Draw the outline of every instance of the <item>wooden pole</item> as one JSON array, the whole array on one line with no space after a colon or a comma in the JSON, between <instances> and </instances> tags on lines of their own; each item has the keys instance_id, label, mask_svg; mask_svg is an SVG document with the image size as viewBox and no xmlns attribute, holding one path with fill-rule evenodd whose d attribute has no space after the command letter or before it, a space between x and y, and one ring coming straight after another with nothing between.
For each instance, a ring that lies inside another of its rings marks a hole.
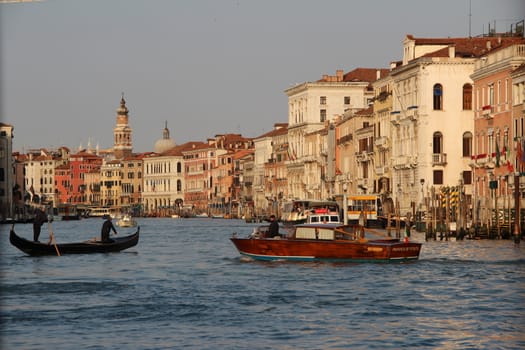
<instances>
[{"instance_id":1,"label":"wooden pole","mask_svg":"<svg viewBox=\"0 0 525 350\"><path fill-rule=\"evenodd\" d=\"M396 199L396 238L400 238L400 208L399 199Z\"/></svg>"},{"instance_id":2,"label":"wooden pole","mask_svg":"<svg viewBox=\"0 0 525 350\"><path fill-rule=\"evenodd\" d=\"M51 223L52 220L48 219L48 229L50 237L50 243L53 243L54 246L57 254L57 256L61 256L60 252L56 243L55 237L53 231Z\"/></svg>"},{"instance_id":3,"label":"wooden pole","mask_svg":"<svg viewBox=\"0 0 525 350\"><path fill-rule=\"evenodd\" d=\"M520 234L520 178L519 173L516 172L514 176L514 201L515 215L514 232L515 238L519 236Z\"/></svg>"}]
</instances>

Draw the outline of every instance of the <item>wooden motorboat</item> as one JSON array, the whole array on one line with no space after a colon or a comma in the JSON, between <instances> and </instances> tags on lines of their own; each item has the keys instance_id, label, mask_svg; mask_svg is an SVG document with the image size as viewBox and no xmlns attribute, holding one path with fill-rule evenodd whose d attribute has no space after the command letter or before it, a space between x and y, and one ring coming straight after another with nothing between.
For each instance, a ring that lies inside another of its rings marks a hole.
<instances>
[{"instance_id":1,"label":"wooden motorboat","mask_svg":"<svg viewBox=\"0 0 525 350\"><path fill-rule=\"evenodd\" d=\"M137 245L139 238L140 227L138 227L135 233L129 236L112 238L111 242L105 242L94 239L76 243L69 243L51 244L31 241L19 236L16 234L13 227L10 232L10 243L25 253L32 256L51 255L76 254L103 253L118 252Z\"/></svg>"},{"instance_id":2,"label":"wooden motorboat","mask_svg":"<svg viewBox=\"0 0 525 350\"><path fill-rule=\"evenodd\" d=\"M368 231L365 235L365 229L359 225L321 224L304 224L294 226L288 233L275 237L267 237L267 226L259 227L249 236L245 238L239 238L234 234L231 240L241 255L259 260L330 261L336 262L341 261L376 262L399 261L418 260L422 244L405 240L377 235Z\"/></svg>"}]
</instances>

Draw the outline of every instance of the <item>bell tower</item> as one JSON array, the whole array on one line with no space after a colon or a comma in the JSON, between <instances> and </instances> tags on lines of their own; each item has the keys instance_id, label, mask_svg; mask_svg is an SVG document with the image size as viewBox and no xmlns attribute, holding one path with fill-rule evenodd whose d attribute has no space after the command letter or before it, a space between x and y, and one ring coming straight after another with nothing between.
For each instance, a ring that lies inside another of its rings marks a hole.
<instances>
[{"instance_id":1,"label":"bell tower","mask_svg":"<svg viewBox=\"0 0 525 350\"><path fill-rule=\"evenodd\" d=\"M122 97L120 103L120 107L115 111L117 112L116 119L116 125L114 129L114 146L113 150L116 159L122 159L132 154L132 130L128 123L128 108L126 107L126 103L124 99L124 95L122 92Z\"/></svg>"}]
</instances>

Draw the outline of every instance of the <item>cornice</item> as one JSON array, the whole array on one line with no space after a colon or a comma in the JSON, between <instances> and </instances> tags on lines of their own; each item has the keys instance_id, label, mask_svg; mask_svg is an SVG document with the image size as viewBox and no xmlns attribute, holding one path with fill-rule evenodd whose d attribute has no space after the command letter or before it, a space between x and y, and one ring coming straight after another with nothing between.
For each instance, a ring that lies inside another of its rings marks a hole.
<instances>
[{"instance_id":1,"label":"cornice","mask_svg":"<svg viewBox=\"0 0 525 350\"><path fill-rule=\"evenodd\" d=\"M505 71L509 71L509 76L512 70L525 63L525 58L520 58L514 57L514 58L497 62L493 64L491 64L476 71L470 75L471 79L475 80L479 80L496 74Z\"/></svg>"}]
</instances>

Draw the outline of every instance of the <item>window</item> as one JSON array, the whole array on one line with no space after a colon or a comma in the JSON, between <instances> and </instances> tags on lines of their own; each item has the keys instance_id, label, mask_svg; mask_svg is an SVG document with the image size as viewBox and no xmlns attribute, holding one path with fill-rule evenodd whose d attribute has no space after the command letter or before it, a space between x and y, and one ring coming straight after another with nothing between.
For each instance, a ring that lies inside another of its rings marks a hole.
<instances>
[{"instance_id":1,"label":"window","mask_svg":"<svg viewBox=\"0 0 525 350\"><path fill-rule=\"evenodd\" d=\"M433 184L436 185L442 185L443 183L443 170L434 170L433 173Z\"/></svg>"},{"instance_id":2,"label":"window","mask_svg":"<svg viewBox=\"0 0 525 350\"><path fill-rule=\"evenodd\" d=\"M472 110L472 85L467 83L463 85L463 110Z\"/></svg>"},{"instance_id":3,"label":"window","mask_svg":"<svg viewBox=\"0 0 525 350\"><path fill-rule=\"evenodd\" d=\"M326 96L320 96L320 104L322 105L326 105L327 100Z\"/></svg>"},{"instance_id":4,"label":"window","mask_svg":"<svg viewBox=\"0 0 525 350\"><path fill-rule=\"evenodd\" d=\"M472 172L470 171L463 171L463 177L462 175L463 181L463 182L465 185L469 185L472 184Z\"/></svg>"},{"instance_id":5,"label":"window","mask_svg":"<svg viewBox=\"0 0 525 350\"><path fill-rule=\"evenodd\" d=\"M433 109L436 110L442 110L443 89L441 84L435 84L433 88Z\"/></svg>"},{"instance_id":6,"label":"window","mask_svg":"<svg viewBox=\"0 0 525 350\"><path fill-rule=\"evenodd\" d=\"M463 134L463 157L470 157L472 154L472 134L471 132L467 132Z\"/></svg>"},{"instance_id":7,"label":"window","mask_svg":"<svg viewBox=\"0 0 525 350\"><path fill-rule=\"evenodd\" d=\"M443 139L441 132L435 132L433 136L433 154L438 154L442 153L442 137Z\"/></svg>"},{"instance_id":8,"label":"window","mask_svg":"<svg viewBox=\"0 0 525 350\"><path fill-rule=\"evenodd\" d=\"M345 105L349 105L351 101L351 100L350 96L345 96L344 99L344 103Z\"/></svg>"},{"instance_id":9,"label":"window","mask_svg":"<svg viewBox=\"0 0 525 350\"><path fill-rule=\"evenodd\" d=\"M326 109L321 109L320 112L320 122L325 122L326 120Z\"/></svg>"}]
</instances>

